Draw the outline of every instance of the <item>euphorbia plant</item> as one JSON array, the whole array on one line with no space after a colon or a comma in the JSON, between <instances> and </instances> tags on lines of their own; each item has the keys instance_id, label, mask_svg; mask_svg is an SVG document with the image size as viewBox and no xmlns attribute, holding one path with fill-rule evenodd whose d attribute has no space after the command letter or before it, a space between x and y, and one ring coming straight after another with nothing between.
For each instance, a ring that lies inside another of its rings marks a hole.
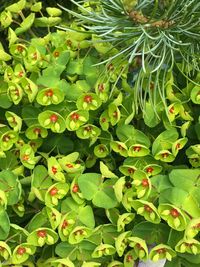
<instances>
[{"instance_id":1,"label":"euphorbia plant","mask_svg":"<svg viewBox=\"0 0 200 267\"><path fill-rule=\"evenodd\" d=\"M47 266L90 267L94 266L127 267L139 266L142 262L166 260L165 266L197 267L200 263L199 252L200 209L198 204L199 200L200 155L199 134L200 126L198 72L194 71L189 80L185 79L189 70L177 68L169 71L164 79L167 109L162 103L162 96L153 95L158 86L153 78L151 85L151 93L156 103L157 115L151 104L151 98L145 98L146 111L136 108L134 95L137 84L132 75L138 71L138 61L128 62L122 57L120 66L114 57L120 54L119 47L114 48L112 42L103 42L86 27L82 27L75 21L68 24L68 30L50 30L52 26L60 22L61 9L47 7L45 18L40 2L30 5L22 0L6 8L1 14L1 23L5 30L9 27L7 47L0 46L0 158L0 261L3 266ZM95 1L84 1L83 8L79 5L79 12L92 12L100 16L102 7ZM36 27L48 27L48 34L35 36ZM109 65L102 63L110 54L114 60ZM18 28L13 25L20 17L23 21ZM144 76L142 90L150 85ZM114 5L113 12L119 4L109 0ZM22 15L30 13L28 19ZM38 12L36 19L33 12Z\"/></svg>"}]
</instances>

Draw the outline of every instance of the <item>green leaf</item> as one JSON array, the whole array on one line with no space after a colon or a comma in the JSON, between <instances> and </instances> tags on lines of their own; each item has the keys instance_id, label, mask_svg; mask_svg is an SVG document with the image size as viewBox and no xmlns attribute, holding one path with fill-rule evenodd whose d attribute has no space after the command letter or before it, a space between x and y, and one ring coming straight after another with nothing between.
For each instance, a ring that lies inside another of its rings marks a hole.
<instances>
[{"instance_id":1,"label":"green leaf","mask_svg":"<svg viewBox=\"0 0 200 267\"><path fill-rule=\"evenodd\" d=\"M1 220L0 229L0 240L5 240L8 236L10 229L10 222L7 212L3 210L0 210L0 222Z\"/></svg>"},{"instance_id":2,"label":"green leaf","mask_svg":"<svg viewBox=\"0 0 200 267\"><path fill-rule=\"evenodd\" d=\"M8 170L4 170L0 172L0 189L5 192L7 197L8 203L8 205L12 205L16 204L19 200L21 196L21 185L18 179L18 178L12 171Z\"/></svg>"},{"instance_id":3,"label":"green leaf","mask_svg":"<svg viewBox=\"0 0 200 267\"><path fill-rule=\"evenodd\" d=\"M34 23L35 17L35 13L32 13L28 15L23 21L20 25L20 27L16 28L15 31L16 35L19 35L23 33L29 29L32 25Z\"/></svg>"}]
</instances>

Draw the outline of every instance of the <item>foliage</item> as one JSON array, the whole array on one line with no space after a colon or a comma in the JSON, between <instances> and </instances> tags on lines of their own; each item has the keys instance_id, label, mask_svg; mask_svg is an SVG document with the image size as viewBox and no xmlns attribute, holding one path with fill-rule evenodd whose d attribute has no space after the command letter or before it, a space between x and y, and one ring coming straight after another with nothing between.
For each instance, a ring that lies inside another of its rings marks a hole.
<instances>
[{"instance_id":1,"label":"foliage","mask_svg":"<svg viewBox=\"0 0 200 267\"><path fill-rule=\"evenodd\" d=\"M200 222L200 190L199 186L200 170L200 119L199 100L200 88L197 84L200 76L196 72L193 79L187 80L179 71L169 70L165 87L167 108L163 108L162 102L158 99L157 110L159 118L155 113L150 99L146 99L145 105L148 111L137 113L134 98L134 86L130 78L131 71L125 60L123 69L117 62L98 64L109 55L117 52L111 43L98 42L98 37L73 21L67 31L51 29L53 25L60 23L61 9L48 8L49 18L34 16L33 6L29 7L33 11L22 22L16 29L11 23L13 18L27 8L26 1L22 0L7 8L1 14L1 23L8 35L8 47L0 46L0 219L0 259L2 266L18 266L59 267L63 266L74 267L116 266L132 267L140 262L166 260L165 267L176 266L200 266L200 242L199 238ZM32 36L33 24L37 27L44 26L48 28L48 33L44 36ZM156 99L155 88L152 86L151 95ZM137 63L132 63L132 69L137 69Z\"/></svg>"},{"instance_id":2,"label":"foliage","mask_svg":"<svg viewBox=\"0 0 200 267\"><path fill-rule=\"evenodd\" d=\"M150 0L105 0L87 1L81 6L82 1L71 0L71 2L79 8L79 12L62 7L62 8L78 18L78 22L95 35L95 41L101 42L102 47L106 46L106 48L101 49L101 53L105 54L104 60L100 63L105 62L109 64L114 62L123 68L125 63L127 65L137 64L139 68L133 79L135 83L134 90L134 101L137 109L141 108L144 112L148 112L148 107L146 107L146 100L150 101L155 113L159 116L160 103L167 109L166 94L165 90L168 82L171 78L170 73L175 70L184 76L193 80L199 70L199 48L198 41L200 37L198 23L200 12L199 0L190 1L192 0L183 1L177 0L173 1L167 0L158 1ZM151 91L154 86L156 94L152 96ZM177 89L183 88L178 85ZM106 45L108 41L110 45Z\"/></svg>"}]
</instances>

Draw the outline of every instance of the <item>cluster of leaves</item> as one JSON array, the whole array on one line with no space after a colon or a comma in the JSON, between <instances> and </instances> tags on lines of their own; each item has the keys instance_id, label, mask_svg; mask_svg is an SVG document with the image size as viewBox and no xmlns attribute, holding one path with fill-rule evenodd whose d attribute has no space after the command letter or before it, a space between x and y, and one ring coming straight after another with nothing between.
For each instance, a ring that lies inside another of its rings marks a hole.
<instances>
[{"instance_id":1,"label":"cluster of leaves","mask_svg":"<svg viewBox=\"0 0 200 267\"><path fill-rule=\"evenodd\" d=\"M134 90L134 98L135 106L147 112L146 104L146 100L150 99L155 113L159 113L158 104L161 100L166 109L167 101L166 103L165 83L163 83L167 78L169 72L178 68L182 74L193 79L196 72L199 72L199 50L198 41L200 37L198 25L199 24L200 8L198 0L191 1L191 0L182 1L178 0L171 1L167 0L156 1L152 0L108 0L80 1L70 0L74 5L78 7L79 12L62 7L78 19L78 23L82 25L92 33L98 36L99 42L103 44L109 41L110 45L103 62L111 63L114 59L119 66L123 67L125 61L130 64L135 61L139 62L140 68L134 76L135 85ZM153 98L151 94L151 82L155 83L157 89Z\"/></svg>"},{"instance_id":2,"label":"cluster of leaves","mask_svg":"<svg viewBox=\"0 0 200 267\"><path fill-rule=\"evenodd\" d=\"M200 79L198 74L189 82L178 72L169 72L165 81L167 109L158 104L159 118L155 113L150 101L146 100L147 112L136 114L133 89L129 74L139 68L136 61L129 69L125 60L123 68L114 61L109 64L97 65L100 60L105 59L112 46L111 44L98 42L98 37L85 30L74 22L68 31L49 32L46 36L33 37L28 40L21 38L24 31L8 28L8 51L0 47L0 203L0 261L3 266L13 266L93 267L97 266L120 267L132 267L140 261L167 259L166 266L197 267L200 262L200 242L199 238L200 222L200 209L198 204L200 200L199 180L200 176L200 109L200 88L196 85ZM20 15L23 1L21 1L2 12L1 17L7 12L13 17L16 11ZM150 94L154 95L157 85L152 83ZM27 21L25 18L19 28L25 29ZM62 12L54 8L51 12Z\"/></svg>"}]
</instances>

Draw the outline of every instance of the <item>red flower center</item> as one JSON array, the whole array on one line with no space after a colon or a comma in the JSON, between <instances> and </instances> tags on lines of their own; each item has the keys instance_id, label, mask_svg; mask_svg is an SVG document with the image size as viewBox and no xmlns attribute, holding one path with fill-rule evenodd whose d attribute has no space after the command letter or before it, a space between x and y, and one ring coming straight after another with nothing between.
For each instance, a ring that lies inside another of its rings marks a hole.
<instances>
[{"instance_id":1,"label":"red flower center","mask_svg":"<svg viewBox=\"0 0 200 267\"><path fill-rule=\"evenodd\" d=\"M57 174L57 168L53 166L52 166L51 170L55 176L56 172Z\"/></svg>"},{"instance_id":2,"label":"red flower center","mask_svg":"<svg viewBox=\"0 0 200 267\"><path fill-rule=\"evenodd\" d=\"M35 128L34 131L34 133L38 135L41 134L41 129L39 128Z\"/></svg>"},{"instance_id":3,"label":"red flower center","mask_svg":"<svg viewBox=\"0 0 200 267\"><path fill-rule=\"evenodd\" d=\"M73 168L74 167L73 164L67 163L69 164L64 165L69 168Z\"/></svg>"},{"instance_id":4,"label":"red flower center","mask_svg":"<svg viewBox=\"0 0 200 267\"><path fill-rule=\"evenodd\" d=\"M53 187L49 192L49 193L51 196L55 196L58 192L58 189L55 187Z\"/></svg>"},{"instance_id":5,"label":"red flower center","mask_svg":"<svg viewBox=\"0 0 200 267\"><path fill-rule=\"evenodd\" d=\"M134 258L130 255L127 255L126 260L126 262L131 262L133 259Z\"/></svg>"},{"instance_id":6,"label":"red flower center","mask_svg":"<svg viewBox=\"0 0 200 267\"><path fill-rule=\"evenodd\" d=\"M88 95L87 94L84 98L84 102L89 103L91 103L93 99L92 96Z\"/></svg>"},{"instance_id":7,"label":"red flower center","mask_svg":"<svg viewBox=\"0 0 200 267\"><path fill-rule=\"evenodd\" d=\"M141 146L134 146L133 149L135 152L139 152L141 150Z\"/></svg>"},{"instance_id":8,"label":"red flower center","mask_svg":"<svg viewBox=\"0 0 200 267\"><path fill-rule=\"evenodd\" d=\"M167 151L166 153L162 153L162 156L164 159L168 157L169 155L169 153Z\"/></svg>"},{"instance_id":9,"label":"red flower center","mask_svg":"<svg viewBox=\"0 0 200 267\"><path fill-rule=\"evenodd\" d=\"M4 135L6 136L3 136L2 140L4 141L2 142L7 142L11 139L9 135Z\"/></svg>"},{"instance_id":10,"label":"red flower center","mask_svg":"<svg viewBox=\"0 0 200 267\"><path fill-rule=\"evenodd\" d=\"M91 132L92 131L92 127L90 126L88 126L84 128L87 132Z\"/></svg>"},{"instance_id":11,"label":"red flower center","mask_svg":"<svg viewBox=\"0 0 200 267\"><path fill-rule=\"evenodd\" d=\"M145 211L147 211L149 213L153 212L152 208L147 205L144 206Z\"/></svg>"},{"instance_id":12,"label":"red flower center","mask_svg":"<svg viewBox=\"0 0 200 267\"><path fill-rule=\"evenodd\" d=\"M77 193L79 191L79 187L78 184L75 184L72 189L72 190L73 193Z\"/></svg>"},{"instance_id":13,"label":"red flower center","mask_svg":"<svg viewBox=\"0 0 200 267\"><path fill-rule=\"evenodd\" d=\"M114 118L118 118L118 112L116 110L114 113L113 111L113 116Z\"/></svg>"},{"instance_id":14,"label":"red flower center","mask_svg":"<svg viewBox=\"0 0 200 267\"><path fill-rule=\"evenodd\" d=\"M19 77L23 77L23 73L24 75L23 71L20 71L18 74Z\"/></svg>"},{"instance_id":15,"label":"red flower center","mask_svg":"<svg viewBox=\"0 0 200 267\"><path fill-rule=\"evenodd\" d=\"M132 174L136 171L132 168L128 168L128 172L131 174Z\"/></svg>"},{"instance_id":16,"label":"red flower center","mask_svg":"<svg viewBox=\"0 0 200 267\"><path fill-rule=\"evenodd\" d=\"M24 255L22 254L26 253L26 249L23 247L19 247L17 250L17 254L20 255Z\"/></svg>"},{"instance_id":17,"label":"red flower center","mask_svg":"<svg viewBox=\"0 0 200 267\"><path fill-rule=\"evenodd\" d=\"M171 209L170 213L172 217L176 218L179 217L180 214L177 209L173 208L174 209Z\"/></svg>"},{"instance_id":18,"label":"red flower center","mask_svg":"<svg viewBox=\"0 0 200 267\"><path fill-rule=\"evenodd\" d=\"M147 173L151 174L154 170L152 167L148 167L146 170Z\"/></svg>"},{"instance_id":19,"label":"red flower center","mask_svg":"<svg viewBox=\"0 0 200 267\"><path fill-rule=\"evenodd\" d=\"M105 149L103 146L99 146L99 152L102 153L106 150Z\"/></svg>"},{"instance_id":20,"label":"red flower center","mask_svg":"<svg viewBox=\"0 0 200 267\"><path fill-rule=\"evenodd\" d=\"M68 227L69 224L67 220L64 220L61 228L64 229L67 227Z\"/></svg>"},{"instance_id":21,"label":"red flower center","mask_svg":"<svg viewBox=\"0 0 200 267\"><path fill-rule=\"evenodd\" d=\"M0 246L0 251L4 251L6 249L4 247Z\"/></svg>"},{"instance_id":22,"label":"red flower center","mask_svg":"<svg viewBox=\"0 0 200 267\"><path fill-rule=\"evenodd\" d=\"M104 84L102 83L98 85L98 88L99 92L103 92L105 88L104 89Z\"/></svg>"},{"instance_id":23,"label":"red flower center","mask_svg":"<svg viewBox=\"0 0 200 267\"><path fill-rule=\"evenodd\" d=\"M37 230L37 235L38 237L42 237L43 238L47 236L45 235L47 235L45 230L39 230L38 232Z\"/></svg>"},{"instance_id":24,"label":"red flower center","mask_svg":"<svg viewBox=\"0 0 200 267\"><path fill-rule=\"evenodd\" d=\"M143 179L142 182L142 186L145 187L149 187L149 184L148 179Z\"/></svg>"},{"instance_id":25,"label":"red flower center","mask_svg":"<svg viewBox=\"0 0 200 267\"><path fill-rule=\"evenodd\" d=\"M114 69L114 67L112 63L110 64L109 64L107 68L109 72L110 71L113 71Z\"/></svg>"},{"instance_id":26,"label":"red flower center","mask_svg":"<svg viewBox=\"0 0 200 267\"><path fill-rule=\"evenodd\" d=\"M141 244L137 243L136 246L139 250L143 250L143 246L142 248Z\"/></svg>"},{"instance_id":27,"label":"red flower center","mask_svg":"<svg viewBox=\"0 0 200 267\"><path fill-rule=\"evenodd\" d=\"M55 51L53 55L55 56L53 57L59 57L60 53L57 51Z\"/></svg>"},{"instance_id":28,"label":"red flower center","mask_svg":"<svg viewBox=\"0 0 200 267\"><path fill-rule=\"evenodd\" d=\"M172 115L174 112L174 107L171 107L169 110L169 111Z\"/></svg>"},{"instance_id":29,"label":"red flower center","mask_svg":"<svg viewBox=\"0 0 200 267\"><path fill-rule=\"evenodd\" d=\"M79 229L81 230L77 230L76 232L73 233L76 235L82 235L83 234L83 230Z\"/></svg>"},{"instance_id":30,"label":"red flower center","mask_svg":"<svg viewBox=\"0 0 200 267\"><path fill-rule=\"evenodd\" d=\"M162 254L166 252L166 249L164 248L160 248L162 249L158 249L157 252L158 254Z\"/></svg>"},{"instance_id":31,"label":"red flower center","mask_svg":"<svg viewBox=\"0 0 200 267\"><path fill-rule=\"evenodd\" d=\"M52 114L50 117L51 122L55 123L56 121L57 123L58 118L59 117L55 114Z\"/></svg>"},{"instance_id":32,"label":"red flower center","mask_svg":"<svg viewBox=\"0 0 200 267\"><path fill-rule=\"evenodd\" d=\"M118 147L119 150L124 150L123 146L119 144Z\"/></svg>"},{"instance_id":33,"label":"red flower center","mask_svg":"<svg viewBox=\"0 0 200 267\"><path fill-rule=\"evenodd\" d=\"M29 159L29 155L25 154L24 154L22 158L24 161L28 161Z\"/></svg>"},{"instance_id":34,"label":"red flower center","mask_svg":"<svg viewBox=\"0 0 200 267\"><path fill-rule=\"evenodd\" d=\"M176 149L180 149L181 146L179 142L176 146Z\"/></svg>"},{"instance_id":35,"label":"red flower center","mask_svg":"<svg viewBox=\"0 0 200 267\"><path fill-rule=\"evenodd\" d=\"M101 121L102 123L106 122L106 118L102 118Z\"/></svg>"},{"instance_id":36,"label":"red flower center","mask_svg":"<svg viewBox=\"0 0 200 267\"><path fill-rule=\"evenodd\" d=\"M45 92L45 96L50 97L52 97L54 93L52 89L50 89Z\"/></svg>"},{"instance_id":37,"label":"red flower center","mask_svg":"<svg viewBox=\"0 0 200 267\"><path fill-rule=\"evenodd\" d=\"M37 52L35 52L32 57L34 60L37 60L38 56L37 57Z\"/></svg>"},{"instance_id":38,"label":"red flower center","mask_svg":"<svg viewBox=\"0 0 200 267\"><path fill-rule=\"evenodd\" d=\"M20 95L19 91L16 87L15 89L15 95L18 96Z\"/></svg>"},{"instance_id":39,"label":"red flower center","mask_svg":"<svg viewBox=\"0 0 200 267\"><path fill-rule=\"evenodd\" d=\"M20 53L24 51L24 47L20 45L18 45L17 48L18 52L20 52Z\"/></svg>"},{"instance_id":40,"label":"red flower center","mask_svg":"<svg viewBox=\"0 0 200 267\"><path fill-rule=\"evenodd\" d=\"M81 116L77 113L75 112L70 116L73 121L77 121L79 118Z\"/></svg>"}]
</instances>

